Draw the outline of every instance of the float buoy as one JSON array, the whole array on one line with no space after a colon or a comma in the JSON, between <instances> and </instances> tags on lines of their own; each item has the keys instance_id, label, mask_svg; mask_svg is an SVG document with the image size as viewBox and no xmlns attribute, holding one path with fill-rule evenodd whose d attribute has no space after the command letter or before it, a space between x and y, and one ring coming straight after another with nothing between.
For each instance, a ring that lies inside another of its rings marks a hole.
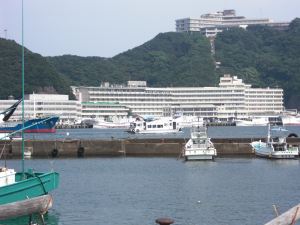
<instances>
[{"instance_id":1,"label":"float buoy","mask_svg":"<svg viewBox=\"0 0 300 225\"><path fill-rule=\"evenodd\" d=\"M294 133L292 133L287 136L289 137L298 137L298 135Z\"/></svg>"},{"instance_id":2,"label":"float buoy","mask_svg":"<svg viewBox=\"0 0 300 225\"><path fill-rule=\"evenodd\" d=\"M78 153L79 155L83 155L83 154L85 150L83 147L79 147L78 149Z\"/></svg>"},{"instance_id":3,"label":"float buoy","mask_svg":"<svg viewBox=\"0 0 300 225\"><path fill-rule=\"evenodd\" d=\"M52 151L52 155L55 156L57 156L59 152L58 149L53 149Z\"/></svg>"}]
</instances>

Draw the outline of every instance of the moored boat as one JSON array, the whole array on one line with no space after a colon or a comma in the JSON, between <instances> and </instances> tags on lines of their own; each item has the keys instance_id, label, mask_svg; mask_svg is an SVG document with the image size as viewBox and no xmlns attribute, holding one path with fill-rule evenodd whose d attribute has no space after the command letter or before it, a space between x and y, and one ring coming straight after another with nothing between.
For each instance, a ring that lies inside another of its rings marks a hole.
<instances>
[{"instance_id":1,"label":"moored boat","mask_svg":"<svg viewBox=\"0 0 300 225\"><path fill-rule=\"evenodd\" d=\"M59 118L58 116L48 117L40 117L40 116L34 119L30 119L26 121L25 120L24 126L22 125L22 121L18 122L14 121L9 121L9 119L16 109L22 100L23 99L20 99L14 104L9 108L3 112L0 113L0 133L9 133L22 129L22 127L27 127L29 127L23 131L26 133L52 133L56 132L55 127L55 125ZM34 124L36 125L32 126L30 126Z\"/></svg>"},{"instance_id":2,"label":"moored boat","mask_svg":"<svg viewBox=\"0 0 300 225\"><path fill-rule=\"evenodd\" d=\"M186 160L186 161L195 160L212 160L214 156L218 155L217 154L217 150L215 149L211 140L212 139L207 136L207 129L206 125L201 127L199 125L196 129L194 126L191 130L191 137L187 143L186 144L183 151L183 156L185 156Z\"/></svg>"},{"instance_id":3,"label":"moored boat","mask_svg":"<svg viewBox=\"0 0 300 225\"><path fill-rule=\"evenodd\" d=\"M203 118L200 118L196 116L179 116L175 117L176 119L176 120L182 128L184 127L188 127L199 126L197 125L203 126L204 122Z\"/></svg>"},{"instance_id":4,"label":"moored boat","mask_svg":"<svg viewBox=\"0 0 300 225\"><path fill-rule=\"evenodd\" d=\"M58 187L59 179L59 175L57 172L41 173L35 173L32 169L28 169L27 173L22 174L22 172L15 172L14 169L8 169L4 168L0 168L0 205L1 205L18 201L25 200L28 198L32 198L43 195L48 194L48 192Z\"/></svg>"},{"instance_id":5,"label":"moored boat","mask_svg":"<svg viewBox=\"0 0 300 225\"><path fill-rule=\"evenodd\" d=\"M287 145L286 140L285 134L288 131L281 127L275 127L271 129L269 124L268 134L268 137L266 142L259 141L253 142L251 144L254 149L256 155L261 157L265 157L275 159L294 159L296 155L297 157L299 154L298 147L295 147Z\"/></svg>"},{"instance_id":6,"label":"moored boat","mask_svg":"<svg viewBox=\"0 0 300 225\"><path fill-rule=\"evenodd\" d=\"M267 125L269 122L268 117L254 117L248 120L235 120L236 127L237 126L267 126Z\"/></svg>"},{"instance_id":7,"label":"moored boat","mask_svg":"<svg viewBox=\"0 0 300 225\"><path fill-rule=\"evenodd\" d=\"M122 119L124 120L110 121L98 120L93 126L93 128L99 128L97 129L106 128L129 128L130 124L129 120L128 120Z\"/></svg>"},{"instance_id":8,"label":"moored boat","mask_svg":"<svg viewBox=\"0 0 300 225\"><path fill-rule=\"evenodd\" d=\"M138 134L138 133L142 134L161 133L176 133L180 131L181 131L181 127L180 127L178 122L175 121L177 120L166 120L161 119L157 120L151 120L153 121L145 120L139 120L130 123L130 127L124 131L126 131L129 133Z\"/></svg>"},{"instance_id":9,"label":"moored boat","mask_svg":"<svg viewBox=\"0 0 300 225\"><path fill-rule=\"evenodd\" d=\"M283 125L300 125L300 115L298 114L294 116L292 115L284 115L280 116Z\"/></svg>"},{"instance_id":10,"label":"moored boat","mask_svg":"<svg viewBox=\"0 0 300 225\"><path fill-rule=\"evenodd\" d=\"M55 125L59 118L60 117L52 117L50 120L43 121L48 118L49 118L51 117L47 117L45 118L31 119L26 121L24 124L25 127L27 127L33 124L37 124L24 130L25 133L54 133L56 132ZM0 121L0 133L6 132L8 131L9 132L19 130L22 128L22 123L18 122L2 122L1 118ZM45 122L41 123L41 121Z\"/></svg>"}]
</instances>

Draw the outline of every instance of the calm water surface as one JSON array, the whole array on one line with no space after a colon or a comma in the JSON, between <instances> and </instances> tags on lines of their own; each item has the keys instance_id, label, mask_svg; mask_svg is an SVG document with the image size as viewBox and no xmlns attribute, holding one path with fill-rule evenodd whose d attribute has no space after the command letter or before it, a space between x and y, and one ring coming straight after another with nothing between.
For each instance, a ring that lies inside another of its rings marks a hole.
<instances>
[{"instance_id":1,"label":"calm water surface","mask_svg":"<svg viewBox=\"0 0 300 225\"><path fill-rule=\"evenodd\" d=\"M186 225L191 224L264 224L276 217L273 208L275 204L279 214L283 213L296 205L300 203L300 182L298 178L299 160L270 160L251 156L219 156L213 161L207 161L185 162L181 159L177 161L177 157L125 157L69 158L32 158L25 161L26 169L33 167L36 171L50 171L52 162L54 170L60 173L60 181L59 188L53 191L54 197L53 206L46 216L46 224L137 224L155 224L155 218L166 217L174 219L176 224ZM209 136L214 137L230 137L253 136L257 137L266 136L267 128L251 129L236 127L209 127ZM85 130L67 130L70 138L109 138L113 133L116 139L129 136L121 129L113 130L103 130L87 129ZM21 160L18 158L8 159L8 167L21 171ZM28 217L2 221L0 224L28 224ZM182 134L171 135L171 137L189 137L189 129L184 130ZM47 136L55 139L57 134L64 134L62 129L55 134ZM286 128L291 132L298 133L298 127L290 127L293 129ZM260 129L265 129L263 133ZM1 159L0 164L4 164Z\"/></svg>"},{"instance_id":2,"label":"calm water surface","mask_svg":"<svg viewBox=\"0 0 300 225\"><path fill-rule=\"evenodd\" d=\"M190 138L190 128L185 128L180 132L176 134L131 134L123 131L125 129L93 129L57 129L56 133L25 134L25 139L62 139L66 138L79 139L98 139L111 138L112 135L115 138L162 138L160 137L169 138L175 137L178 138ZM229 126L225 126L219 127L213 126L208 128L208 135L215 138L222 137L229 137L233 138L238 137L267 137L268 128L267 126L259 127L243 127ZM296 133L300 138L300 126L287 126L284 128L288 130L287 135L291 133Z\"/></svg>"}]
</instances>

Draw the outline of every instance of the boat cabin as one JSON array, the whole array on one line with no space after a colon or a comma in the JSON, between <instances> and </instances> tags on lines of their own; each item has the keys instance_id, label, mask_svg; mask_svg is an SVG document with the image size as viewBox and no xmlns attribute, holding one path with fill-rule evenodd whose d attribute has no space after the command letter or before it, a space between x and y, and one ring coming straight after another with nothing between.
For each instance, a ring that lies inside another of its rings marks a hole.
<instances>
[{"instance_id":1,"label":"boat cabin","mask_svg":"<svg viewBox=\"0 0 300 225\"><path fill-rule=\"evenodd\" d=\"M165 120L158 120L148 121L144 120L146 121L139 121L131 122L130 125L129 130L128 128L127 132L134 133L145 133L152 132L150 133L172 132L176 132L181 130L178 123L176 121L170 120L171 121Z\"/></svg>"},{"instance_id":2,"label":"boat cabin","mask_svg":"<svg viewBox=\"0 0 300 225\"><path fill-rule=\"evenodd\" d=\"M176 130L178 125L176 122L170 121L149 121L151 122L143 121L136 121L138 122L134 122L130 123L130 128L132 129L147 130L172 129Z\"/></svg>"}]
</instances>

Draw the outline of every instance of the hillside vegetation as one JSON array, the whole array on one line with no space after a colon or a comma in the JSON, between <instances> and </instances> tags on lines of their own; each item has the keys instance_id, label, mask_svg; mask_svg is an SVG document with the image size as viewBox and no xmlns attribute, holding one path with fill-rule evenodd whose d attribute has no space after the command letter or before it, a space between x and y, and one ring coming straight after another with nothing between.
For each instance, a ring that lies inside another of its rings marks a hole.
<instances>
[{"instance_id":1,"label":"hillside vegetation","mask_svg":"<svg viewBox=\"0 0 300 225\"><path fill-rule=\"evenodd\" d=\"M151 40L135 48L119 54L111 58L95 57L83 57L68 55L52 57L43 57L25 49L25 93L37 92L40 87L53 86L58 94L70 94L71 99L75 98L70 92L69 85L80 86L100 86L101 82L107 82L120 84L132 80L146 81L149 87L172 87L214 86L219 83L219 78L225 74L229 74L243 79L245 83L250 84L254 87L279 87L284 89L285 104L287 108L300 108L300 19L296 18L290 25L290 31L280 31L266 26L250 26L245 30L241 28L234 28L218 33L215 39L215 55L212 55L209 39L203 36L172 32L159 34ZM19 98L21 91L21 46L13 41L0 39L0 74L2 81L1 85L0 98L5 99L11 94ZM214 59L222 64L219 69L215 68Z\"/></svg>"},{"instance_id":2,"label":"hillside vegetation","mask_svg":"<svg viewBox=\"0 0 300 225\"><path fill-rule=\"evenodd\" d=\"M25 94L38 93L38 91L50 87L49 90L54 88L56 93L63 94L68 94L71 100L76 98L72 93L70 89L70 85L64 80L62 76L58 74L52 64L47 61L47 59L38 54L33 53L24 47L24 90ZM0 80L1 78L0 87L0 99L7 99L8 95L12 95L17 99L21 98L22 94L22 47L14 41L0 38Z\"/></svg>"},{"instance_id":3,"label":"hillside vegetation","mask_svg":"<svg viewBox=\"0 0 300 225\"><path fill-rule=\"evenodd\" d=\"M221 67L216 70L219 77L226 73L237 76L243 78L245 82L251 84L255 87L279 87L284 89L284 95L286 103L286 107L291 108L299 108L300 86L300 19L297 18L290 23L290 30L286 32L267 27L257 25L255 26L249 26L247 30L240 28L233 28L218 34L215 41L215 46L216 50L215 57L216 61L221 62ZM298 99L293 103L292 99Z\"/></svg>"},{"instance_id":4,"label":"hillside vegetation","mask_svg":"<svg viewBox=\"0 0 300 225\"><path fill-rule=\"evenodd\" d=\"M129 80L147 81L147 85L151 87L190 86L214 86L218 80L214 73L214 62L212 57L210 44L208 39L200 35L193 36L182 33L177 33L171 32L169 33L159 33L156 37L140 46L117 55L112 58L90 57L81 57L69 55L54 57L48 57L48 61L52 62L58 72L62 74L69 80L72 86L73 85L100 86L100 82L121 83L125 83Z\"/></svg>"}]
</instances>

